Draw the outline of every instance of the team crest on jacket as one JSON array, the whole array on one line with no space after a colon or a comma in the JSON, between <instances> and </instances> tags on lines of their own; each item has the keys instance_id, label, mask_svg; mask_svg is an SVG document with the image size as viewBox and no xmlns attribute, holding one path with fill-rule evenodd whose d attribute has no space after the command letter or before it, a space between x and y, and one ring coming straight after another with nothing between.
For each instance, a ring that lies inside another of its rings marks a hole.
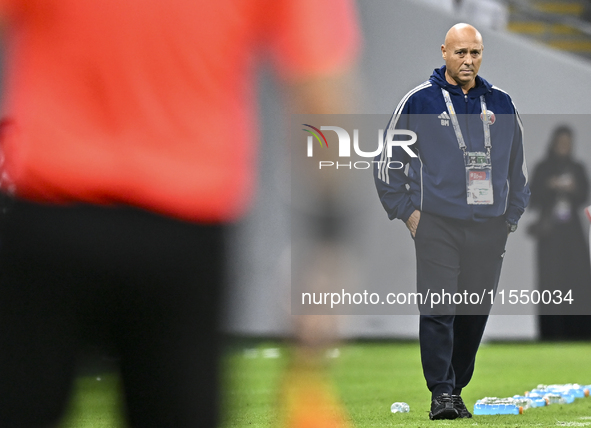
<instances>
[{"instance_id":1,"label":"team crest on jacket","mask_svg":"<svg viewBox=\"0 0 591 428\"><path fill-rule=\"evenodd\" d=\"M495 123L496 119L494 112L490 110L487 110L486 113L486 117L481 111L480 117L482 121L491 125Z\"/></svg>"}]
</instances>

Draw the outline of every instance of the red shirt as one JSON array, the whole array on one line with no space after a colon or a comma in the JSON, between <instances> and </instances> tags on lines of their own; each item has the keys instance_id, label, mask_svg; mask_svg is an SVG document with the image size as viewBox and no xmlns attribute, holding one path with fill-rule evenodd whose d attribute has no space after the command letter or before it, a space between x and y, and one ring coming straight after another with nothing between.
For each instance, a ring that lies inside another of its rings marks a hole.
<instances>
[{"instance_id":1,"label":"red shirt","mask_svg":"<svg viewBox=\"0 0 591 428\"><path fill-rule=\"evenodd\" d=\"M126 203L192 221L218 222L234 219L243 212L252 192L256 162L255 89L253 85L253 64L261 48L271 54L279 75L290 81L337 71L352 61L359 38L351 0L0 0L6 24L8 46L1 148L5 158L4 169L20 198L57 203L79 201L103 204Z\"/></svg>"}]
</instances>

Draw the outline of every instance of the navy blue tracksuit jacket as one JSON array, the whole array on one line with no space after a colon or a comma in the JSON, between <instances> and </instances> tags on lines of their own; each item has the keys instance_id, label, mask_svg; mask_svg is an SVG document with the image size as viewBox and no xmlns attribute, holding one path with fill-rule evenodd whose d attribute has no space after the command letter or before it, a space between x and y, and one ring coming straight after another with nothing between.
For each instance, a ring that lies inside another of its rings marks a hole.
<instances>
[{"instance_id":1,"label":"navy blue tracksuit jacket","mask_svg":"<svg viewBox=\"0 0 591 428\"><path fill-rule=\"evenodd\" d=\"M503 215L509 223L516 224L527 206L530 194L523 145L523 131L520 118L509 95L480 77L476 76L476 85L466 94L457 86L449 84L445 78L445 66L435 70L429 80L418 86L405 95L394 111L387 128L413 130L417 135L417 142L410 147L418 157L412 157L399 146L393 146L391 158L387 157L386 148L375 158L374 177L380 199L390 219L396 218L406 221L415 209L437 215L464 220L481 221ZM490 124L492 176L494 204L490 205L468 205L466 193L466 174L463 153L459 146L442 92L442 87L449 92L468 151L485 152L481 102L480 96L484 95L488 113L494 115L494 122ZM402 163L406 168L399 168Z\"/></svg>"}]
</instances>

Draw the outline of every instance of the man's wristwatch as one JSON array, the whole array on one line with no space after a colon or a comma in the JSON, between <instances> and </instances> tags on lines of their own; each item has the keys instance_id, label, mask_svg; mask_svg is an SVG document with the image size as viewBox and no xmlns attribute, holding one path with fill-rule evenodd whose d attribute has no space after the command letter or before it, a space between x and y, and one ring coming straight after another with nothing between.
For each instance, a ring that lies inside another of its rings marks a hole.
<instances>
[{"instance_id":1,"label":"man's wristwatch","mask_svg":"<svg viewBox=\"0 0 591 428\"><path fill-rule=\"evenodd\" d=\"M515 232L517 230L518 226L517 224L513 224L506 221L507 229L509 233Z\"/></svg>"}]
</instances>

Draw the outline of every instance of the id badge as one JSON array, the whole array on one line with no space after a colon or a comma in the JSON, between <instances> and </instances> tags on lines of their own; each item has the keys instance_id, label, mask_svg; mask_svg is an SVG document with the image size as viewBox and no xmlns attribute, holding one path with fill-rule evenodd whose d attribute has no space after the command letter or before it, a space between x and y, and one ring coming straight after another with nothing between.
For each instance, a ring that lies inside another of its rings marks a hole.
<instances>
[{"instance_id":1,"label":"id badge","mask_svg":"<svg viewBox=\"0 0 591 428\"><path fill-rule=\"evenodd\" d=\"M466 178L467 200L468 205L492 205L494 201L493 198L492 175L492 168L490 156L483 152L465 152Z\"/></svg>"}]
</instances>

